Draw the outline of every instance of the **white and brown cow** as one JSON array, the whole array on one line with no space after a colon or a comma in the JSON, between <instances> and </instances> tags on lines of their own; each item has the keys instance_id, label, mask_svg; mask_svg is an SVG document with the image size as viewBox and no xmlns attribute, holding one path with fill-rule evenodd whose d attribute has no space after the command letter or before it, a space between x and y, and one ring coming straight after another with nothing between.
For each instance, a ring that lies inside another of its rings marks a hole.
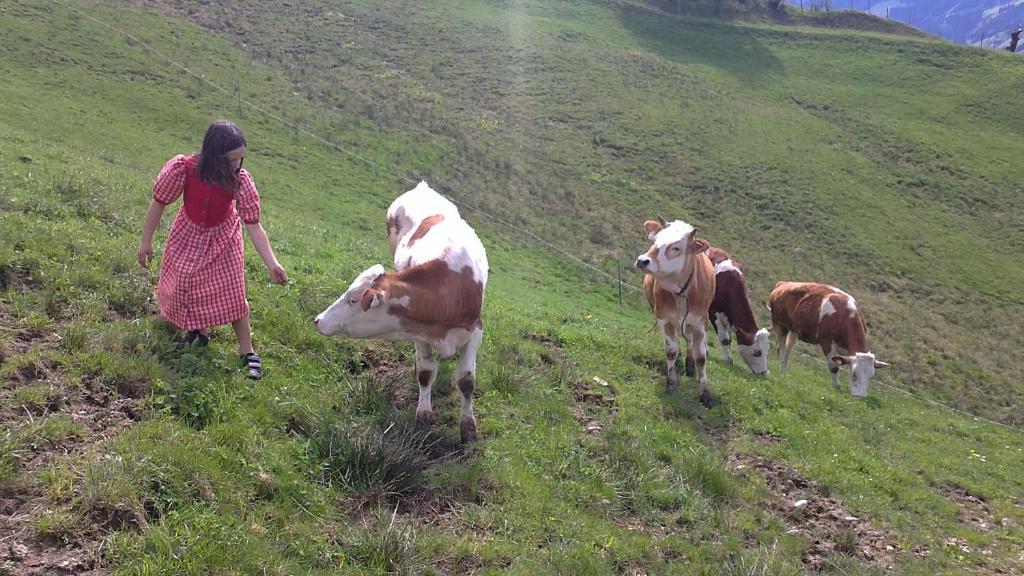
<instances>
[{"instance_id":1,"label":"white and brown cow","mask_svg":"<svg viewBox=\"0 0 1024 576\"><path fill-rule=\"evenodd\" d=\"M462 395L460 437L464 443L476 438L476 425L472 401L476 369L476 355L482 340L481 310L488 271L488 264L484 248L473 229L462 219L456 207L421 181L415 188L398 197L387 210L387 230L396 271L387 273L381 265L374 265L360 274L341 297L315 319L317 330L325 335L413 341L416 353L416 368L420 391L416 414L417 424L428 425L432 420L431 390L438 371L434 351L447 358L458 352L460 356L453 378Z\"/></svg>"},{"instance_id":2,"label":"white and brown cow","mask_svg":"<svg viewBox=\"0 0 1024 576\"><path fill-rule=\"evenodd\" d=\"M646 274L644 281L645 294L657 320L657 327L663 336L666 350L667 366L666 392L674 392L678 382L676 366L679 350L679 331L687 342L686 361L686 374L692 376L695 372L699 379L699 396L702 403L709 408L714 402L708 386L706 372L708 312L715 292L715 277L712 265L706 253L709 247L707 241L697 238L695 229L687 223L677 220L671 223L662 220L645 222L644 228L653 244L648 251L637 258L636 266Z\"/></svg>"},{"instance_id":3,"label":"white and brown cow","mask_svg":"<svg viewBox=\"0 0 1024 576\"><path fill-rule=\"evenodd\" d=\"M748 297L743 273L739 264L726 251L712 246L707 253L714 267L716 282L715 294L709 312L710 318L720 341L725 362L732 364L731 345L734 333L740 356L755 375L768 375L769 331L764 328L758 329L757 324Z\"/></svg>"},{"instance_id":4,"label":"white and brown cow","mask_svg":"<svg viewBox=\"0 0 1024 576\"><path fill-rule=\"evenodd\" d=\"M870 381L877 368L889 367L887 363L878 361L868 348L866 326L856 302L851 295L835 287L817 283L779 282L769 296L768 305L771 313L773 330L778 334L780 371L785 371L791 351L797 338L809 343L818 344L828 359L828 368L832 376L833 385L839 387L839 366L849 366L851 395L863 397L867 394Z\"/></svg>"}]
</instances>

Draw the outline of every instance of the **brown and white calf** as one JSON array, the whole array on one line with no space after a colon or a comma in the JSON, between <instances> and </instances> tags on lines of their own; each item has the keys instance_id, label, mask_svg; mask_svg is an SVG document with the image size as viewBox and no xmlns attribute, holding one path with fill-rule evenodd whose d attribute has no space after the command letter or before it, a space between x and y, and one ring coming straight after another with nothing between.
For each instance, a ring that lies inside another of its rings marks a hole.
<instances>
[{"instance_id":1,"label":"brown and white calf","mask_svg":"<svg viewBox=\"0 0 1024 576\"><path fill-rule=\"evenodd\" d=\"M759 330L748 298L743 272L739 264L726 251L712 246L707 253L710 260L714 267L716 282L715 294L709 310L710 318L720 341L725 362L732 364L731 345L734 333L740 356L755 375L768 375L769 331L763 327Z\"/></svg>"},{"instance_id":2,"label":"brown and white calf","mask_svg":"<svg viewBox=\"0 0 1024 576\"><path fill-rule=\"evenodd\" d=\"M851 394L862 397L867 394L871 378L877 368L889 367L887 363L878 361L868 348L866 325L855 300L850 294L832 286L815 283L779 282L770 294L768 302L772 319L772 327L779 339L780 371L785 371L791 351L797 338L809 343L818 344L828 359L828 368L832 376L833 385L839 387L839 368L846 365L849 369Z\"/></svg>"},{"instance_id":3,"label":"brown and white calf","mask_svg":"<svg viewBox=\"0 0 1024 576\"><path fill-rule=\"evenodd\" d=\"M419 395L416 416L418 425L428 425L432 420L431 390L438 371L434 351L448 358L458 352L460 357L453 378L462 396L459 436L464 443L476 438L476 425L472 400L476 370L476 356L483 337L481 312L489 265L484 248L473 229L463 220L452 203L421 181L418 186L398 197L387 210L387 230L396 271L388 273L379 263L360 274L341 297L315 318L317 330L325 335L410 341L414 342Z\"/></svg>"},{"instance_id":4,"label":"brown and white calf","mask_svg":"<svg viewBox=\"0 0 1024 576\"><path fill-rule=\"evenodd\" d=\"M637 258L636 266L645 273L644 286L646 297L655 315L659 332L663 335L667 361L667 377L666 392L674 392L678 382L676 366L679 350L679 332L683 335L687 343L686 358L686 374L699 376L699 400L709 408L714 402L708 386L706 372L708 312L715 292L715 277L712 265L706 253L709 247L707 241L697 238L695 229L687 223L677 220L671 223L653 220L645 222L644 228L653 244L648 251Z\"/></svg>"}]
</instances>

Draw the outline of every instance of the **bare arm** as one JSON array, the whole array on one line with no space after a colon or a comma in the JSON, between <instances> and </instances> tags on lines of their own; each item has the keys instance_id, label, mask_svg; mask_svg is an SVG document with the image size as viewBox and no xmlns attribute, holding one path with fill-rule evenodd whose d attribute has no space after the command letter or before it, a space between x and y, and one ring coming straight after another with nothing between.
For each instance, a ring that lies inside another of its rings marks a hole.
<instances>
[{"instance_id":1,"label":"bare arm","mask_svg":"<svg viewBox=\"0 0 1024 576\"><path fill-rule=\"evenodd\" d=\"M276 259L268 237L261 224L257 222L254 224L246 224L246 230L256 250L259 254L267 267L274 282L282 285L287 283L288 278L285 270Z\"/></svg>"},{"instance_id":2,"label":"bare arm","mask_svg":"<svg viewBox=\"0 0 1024 576\"><path fill-rule=\"evenodd\" d=\"M159 225L165 206L155 200L152 200L144 220L142 236L138 250L138 261L140 266L148 268L149 263L153 257L152 238L156 228Z\"/></svg>"}]
</instances>

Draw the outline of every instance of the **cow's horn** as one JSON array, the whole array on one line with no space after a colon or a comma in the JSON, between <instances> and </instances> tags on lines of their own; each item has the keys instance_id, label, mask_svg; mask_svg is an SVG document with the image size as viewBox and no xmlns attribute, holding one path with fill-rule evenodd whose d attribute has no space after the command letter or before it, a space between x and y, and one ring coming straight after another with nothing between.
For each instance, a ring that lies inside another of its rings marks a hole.
<instances>
[{"instance_id":1,"label":"cow's horn","mask_svg":"<svg viewBox=\"0 0 1024 576\"><path fill-rule=\"evenodd\" d=\"M659 215L658 219L660 223L663 227L668 227L669 223L665 218Z\"/></svg>"}]
</instances>

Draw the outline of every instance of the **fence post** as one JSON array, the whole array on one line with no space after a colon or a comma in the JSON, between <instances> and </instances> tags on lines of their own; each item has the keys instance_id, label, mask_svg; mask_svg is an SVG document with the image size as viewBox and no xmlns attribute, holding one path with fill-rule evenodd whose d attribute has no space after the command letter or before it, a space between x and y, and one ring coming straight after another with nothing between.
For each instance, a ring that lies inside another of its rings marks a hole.
<instances>
[{"instance_id":1,"label":"fence post","mask_svg":"<svg viewBox=\"0 0 1024 576\"><path fill-rule=\"evenodd\" d=\"M620 307L624 306L623 305L622 294L622 263L617 258L618 278L618 298Z\"/></svg>"}]
</instances>

